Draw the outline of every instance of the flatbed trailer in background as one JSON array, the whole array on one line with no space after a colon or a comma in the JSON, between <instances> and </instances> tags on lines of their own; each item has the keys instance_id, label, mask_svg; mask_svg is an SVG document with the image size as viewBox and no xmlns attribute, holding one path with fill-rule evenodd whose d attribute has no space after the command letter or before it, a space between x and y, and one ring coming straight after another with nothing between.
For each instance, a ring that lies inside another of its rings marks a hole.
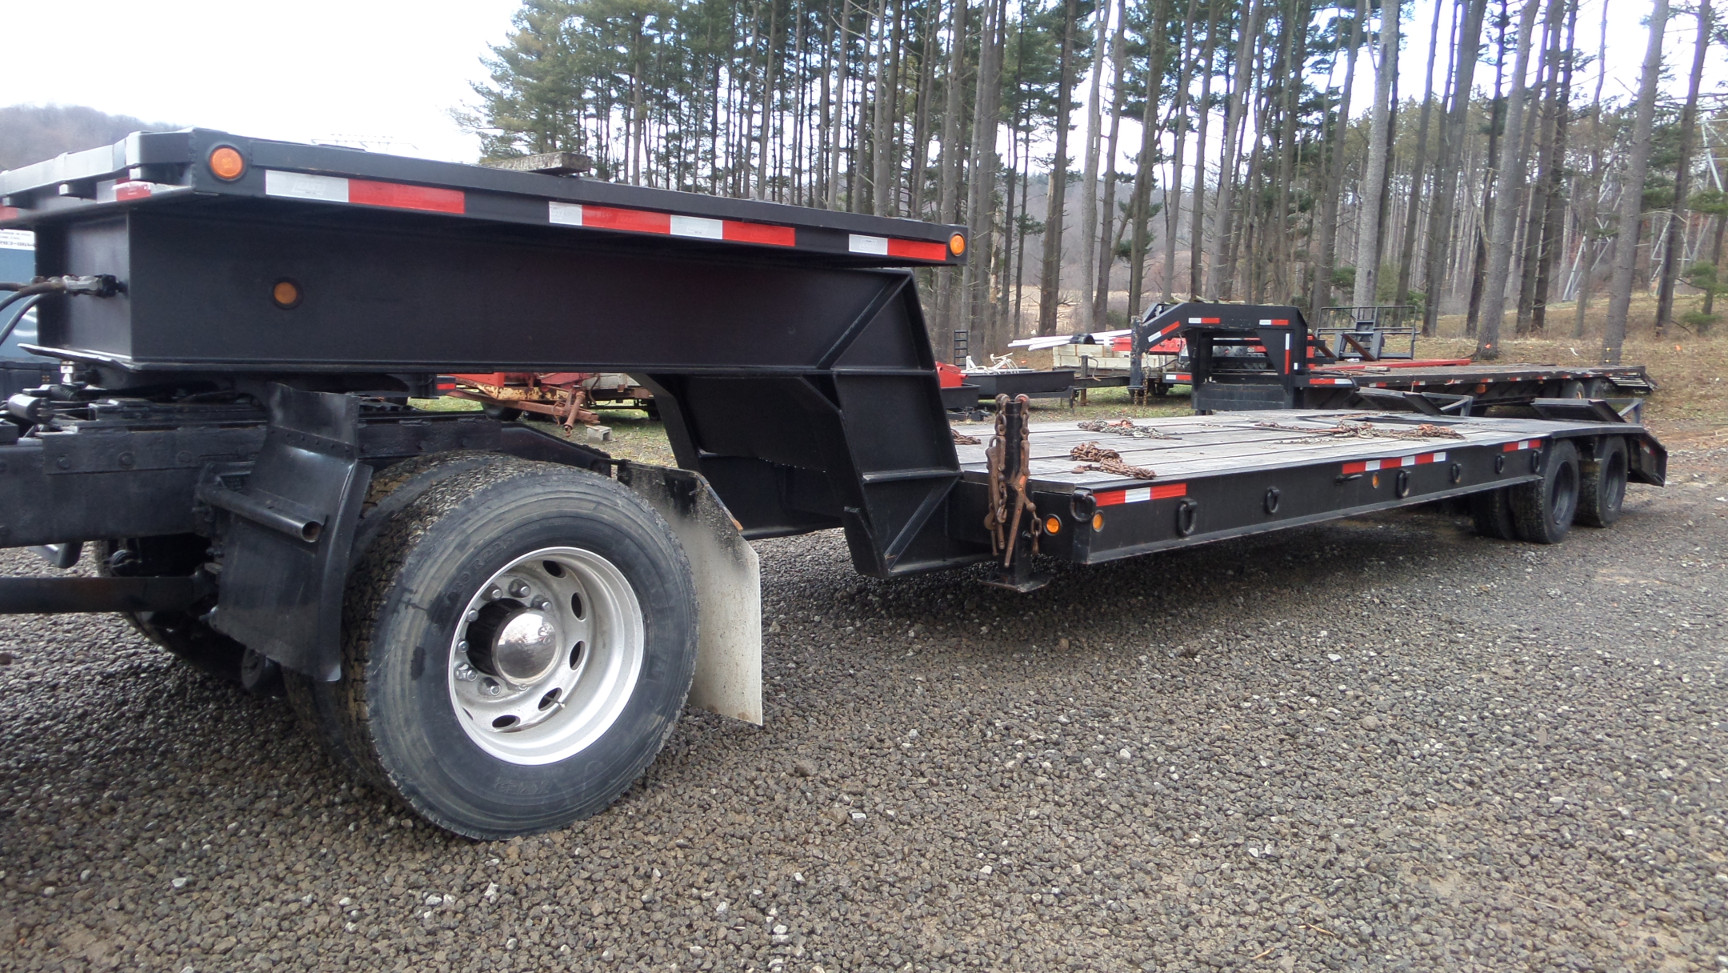
<instances>
[{"instance_id":1,"label":"flatbed trailer in background","mask_svg":"<svg viewBox=\"0 0 1728 973\"><path fill-rule=\"evenodd\" d=\"M1130 376L1130 392L1181 384L1191 385L1194 410L1202 412L1280 408L1344 408L1377 390L1453 397L1456 407L1478 412L1497 406L1526 406L1541 398L1607 399L1648 393L1656 387L1642 366L1566 366L1520 363L1486 363L1463 359L1375 358L1372 349L1377 345L1346 331L1313 332L1295 308L1192 302L1154 309L1135 325L1132 341L1145 348L1176 336L1186 340L1185 360L1156 374Z\"/></svg>"},{"instance_id":2,"label":"flatbed trailer in background","mask_svg":"<svg viewBox=\"0 0 1728 973\"><path fill-rule=\"evenodd\" d=\"M263 692L278 679L301 720L341 762L434 823L465 835L495 837L555 828L607 806L643 772L688 703L760 723L760 606L753 538L841 528L856 570L880 578L983 564L985 581L1026 592L1040 586L1048 558L1083 564L1445 498L1468 497L1483 534L1558 542L1576 520L1603 527L1615 520L1628 482L1663 483L1666 455L1650 433L1602 400L1537 400L1544 421L1417 414L1403 397L1349 412L1274 412L1142 422L1031 424L1026 397L998 396L994 425L950 426L911 270L959 263L964 229L190 131L148 135L0 175L0 225L36 231L36 282L15 284L14 298L40 302L39 352L64 363L65 381L12 396L0 427L0 545L36 548L63 569L92 547L97 577L0 578L0 612L120 611L164 647ZM606 372L633 375L660 409L679 468L642 465L484 413L420 411L409 400L436 393L440 374Z\"/></svg>"}]
</instances>

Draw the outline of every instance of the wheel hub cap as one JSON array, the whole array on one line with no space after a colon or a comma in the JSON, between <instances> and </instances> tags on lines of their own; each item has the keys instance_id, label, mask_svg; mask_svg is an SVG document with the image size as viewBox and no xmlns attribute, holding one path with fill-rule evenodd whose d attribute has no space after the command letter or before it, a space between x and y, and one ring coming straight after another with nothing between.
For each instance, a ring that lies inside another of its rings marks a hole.
<instances>
[{"instance_id":1,"label":"wheel hub cap","mask_svg":"<svg viewBox=\"0 0 1728 973\"><path fill-rule=\"evenodd\" d=\"M519 686L533 683L547 675L558 660L560 651L557 627L539 611L525 610L514 614L500 629L492 647L492 661L504 679Z\"/></svg>"}]
</instances>

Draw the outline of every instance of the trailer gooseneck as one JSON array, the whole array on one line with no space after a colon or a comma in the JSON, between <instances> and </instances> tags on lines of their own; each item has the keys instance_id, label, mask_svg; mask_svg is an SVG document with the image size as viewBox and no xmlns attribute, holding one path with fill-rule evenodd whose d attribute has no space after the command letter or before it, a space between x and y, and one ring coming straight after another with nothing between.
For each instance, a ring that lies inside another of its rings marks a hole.
<instances>
[{"instance_id":1,"label":"trailer gooseneck","mask_svg":"<svg viewBox=\"0 0 1728 973\"><path fill-rule=\"evenodd\" d=\"M1574 522L1612 523L1628 482L1662 483L1666 456L1651 435L1602 401L1544 402L1546 422L1390 412L1239 414L1087 429L1031 423L1023 401L1002 401L995 428L949 427L911 269L960 263L963 229L189 131L146 135L0 175L0 225L36 231L40 353L61 362L64 381L12 397L0 428L0 545L38 547L62 568L92 548L99 578L0 578L0 611L120 611L167 649L261 689L279 677L298 715L340 761L446 829L485 838L555 828L607 806L649 765L686 702L760 722L760 618L753 538L840 527L857 570L882 577L988 562L993 582L1027 591L1041 584L1034 555L1086 563L1448 497L1469 497L1484 533L1552 543ZM626 372L654 391L679 467L637 465L485 414L421 412L408 399L432 393L441 372Z\"/></svg>"}]
</instances>

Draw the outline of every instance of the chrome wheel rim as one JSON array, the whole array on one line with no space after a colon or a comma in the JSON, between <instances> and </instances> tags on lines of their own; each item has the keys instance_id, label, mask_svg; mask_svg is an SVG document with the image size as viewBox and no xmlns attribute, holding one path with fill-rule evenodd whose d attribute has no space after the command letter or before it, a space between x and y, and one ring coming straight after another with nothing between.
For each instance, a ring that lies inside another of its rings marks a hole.
<instances>
[{"instance_id":1,"label":"chrome wheel rim","mask_svg":"<svg viewBox=\"0 0 1728 973\"><path fill-rule=\"evenodd\" d=\"M532 765L558 762L586 749L612 726L631 696L641 673L645 642L643 614L633 588L616 565L591 551L570 547L548 547L520 556L492 575L470 595L451 642L447 678L449 696L459 724L470 740L491 755L513 764Z\"/></svg>"}]
</instances>

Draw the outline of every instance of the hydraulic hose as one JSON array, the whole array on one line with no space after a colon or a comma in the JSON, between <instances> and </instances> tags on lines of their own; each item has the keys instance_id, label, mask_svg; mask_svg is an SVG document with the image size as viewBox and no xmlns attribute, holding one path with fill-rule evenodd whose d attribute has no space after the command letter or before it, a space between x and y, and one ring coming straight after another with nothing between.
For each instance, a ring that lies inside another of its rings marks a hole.
<instances>
[{"instance_id":1,"label":"hydraulic hose","mask_svg":"<svg viewBox=\"0 0 1728 973\"><path fill-rule=\"evenodd\" d=\"M0 282L0 291L12 291L5 297L0 299L0 315L4 314L12 305L23 302L24 306L0 328L0 343L7 338L25 314L43 297L50 294L84 295L98 297L111 297L121 292L122 286L114 275L103 275L50 277L28 282Z\"/></svg>"}]
</instances>

